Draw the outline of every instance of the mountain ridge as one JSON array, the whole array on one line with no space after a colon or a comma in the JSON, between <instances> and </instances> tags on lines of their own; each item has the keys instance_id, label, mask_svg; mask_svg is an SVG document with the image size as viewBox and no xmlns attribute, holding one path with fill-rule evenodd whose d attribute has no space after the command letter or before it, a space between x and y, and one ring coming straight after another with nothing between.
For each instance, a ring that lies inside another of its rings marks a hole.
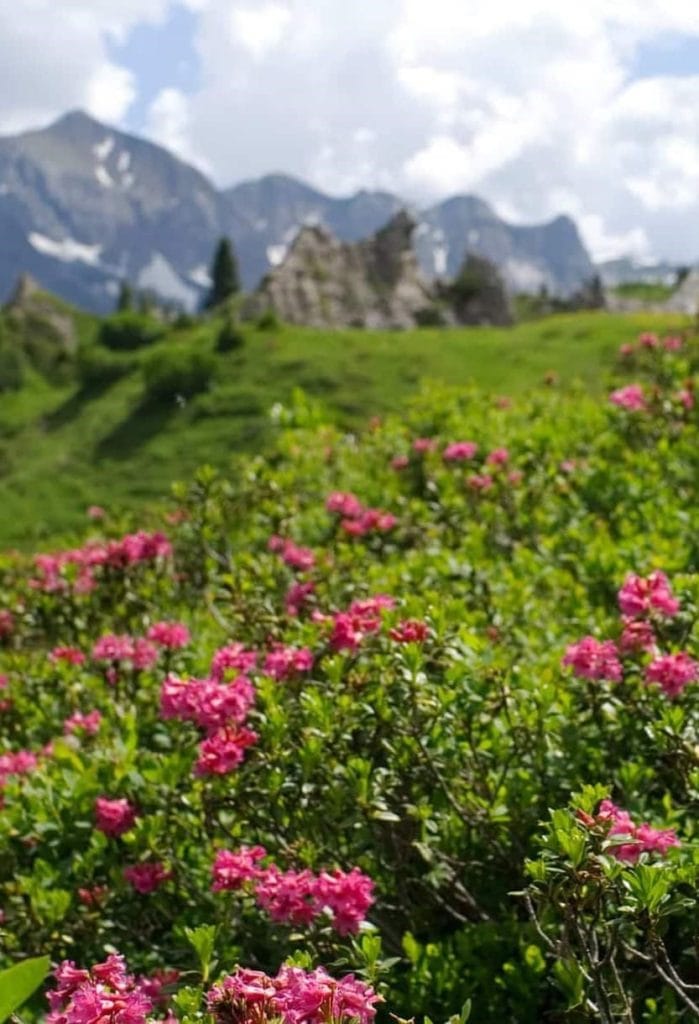
<instances>
[{"instance_id":1,"label":"mountain ridge","mask_svg":"<svg viewBox=\"0 0 699 1024\"><path fill-rule=\"evenodd\" d=\"M388 192L363 189L348 196L331 196L292 176L279 171L219 189L200 171L157 143L106 125L80 110L71 110L46 127L0 138L0 296L7 296L21 270L33 274L45 287L87 309L102 313L113 306L121 279L127 279L139 288L150 289L187 309L196 307L207 289L209 260L216 240L222 235L231 236L239 259L244 287L250 289L283 260L301 226L322 223L342 241L354 242L372 235L404 207L417 219L414 247L423 271L430 277L454 276L468 250L496 262L512 289L537 290L542 286L564 295L574 291L595 272L573 220L562 214L543 224L512 225L500 219L489 204L475 195L453 196L424 210Z\"/></svg>"}]
</instances>

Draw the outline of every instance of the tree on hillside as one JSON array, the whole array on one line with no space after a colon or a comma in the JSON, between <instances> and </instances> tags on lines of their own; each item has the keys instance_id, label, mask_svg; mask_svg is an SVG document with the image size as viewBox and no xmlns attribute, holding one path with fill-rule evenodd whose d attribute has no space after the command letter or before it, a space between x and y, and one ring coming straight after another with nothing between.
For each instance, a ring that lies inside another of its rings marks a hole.
<instances>
[{"instance_id":1,"label":"tree on hillside","mask_svg":"<svg viewBox=\"0 0 699 1024\"><path fill-rule=\"evenodd\" d=\"M122 312L133 310L133 292L129 283L125 280L123 280L120 285L119 293L116 306L116 312Z\"/></svg>"},{"instance_id":2,"label":"tree on hillside","mask_svg":"<svg viewBox=\"0 0 699 1024\"><path fill-rule=\"evenodd\" d=\"M204 303L204 309L212 309L239 291L240 286L237 262L230 239L223 237L218 242L212 262L210 274L212 285Z\"/></svg>"}]
</instances>

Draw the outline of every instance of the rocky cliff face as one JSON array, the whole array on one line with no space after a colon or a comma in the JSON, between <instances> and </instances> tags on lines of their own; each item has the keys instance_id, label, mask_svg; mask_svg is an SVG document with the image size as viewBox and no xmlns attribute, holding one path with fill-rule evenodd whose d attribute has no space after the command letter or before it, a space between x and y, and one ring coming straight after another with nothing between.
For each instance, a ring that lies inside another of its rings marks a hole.
<instances>
[{"instance_id":1,"label":"rocky cliff face","mask_svg":"<svg viewBox=\"0 0 699 1024\"><path fill-rule=\"evenodd\" d=\"M388 223L369 238L355 243L341 242L324 227L305 227L298 235L283 263L266 277L246 308L247 315L258 315L271 307L282 320L297 324L327 328L354 327L392 329L408 328L425 323L464 324L506 324L511 322L508 298L502 281L495 267L482 258L470 257L462 269L460 286L430 281L420 268L412 243L416 222L404 211L399 211Z\"/></svg>"},{"instance_id":2,"label":"rocky cliff face","mask_svg":"<svg viewBox=\"0 0 699 1024\"><path fill-rule=\"evenodd\" d=\"M369 239L356 243L341 242L324 227L306 227L301 230L282 264L266 276L250 304L248 312L255 313L270 307L287 322L319 327L407 328L417 323L421 312L431 304L434 298L433 290L421 271L411 245L411 237L414 224L403 211Z\"/></svg>"}]
</instances>

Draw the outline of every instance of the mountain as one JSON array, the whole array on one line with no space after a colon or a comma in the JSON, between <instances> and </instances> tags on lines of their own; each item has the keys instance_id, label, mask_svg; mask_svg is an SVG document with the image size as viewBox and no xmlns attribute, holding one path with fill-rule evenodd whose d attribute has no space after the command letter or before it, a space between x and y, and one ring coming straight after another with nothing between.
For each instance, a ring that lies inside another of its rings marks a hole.
<instances>
[{"instance_id":1,"label":"mountain","mask_svg":"<svg viewBox=\"0 0 699 1024\"><path fill-rule=\"evenodd\" d=\"M245 288L254 287L269 269L281 263L302 225L324 225L341 241L354 242L372 235L407 204L390 193L361 191L347 198L330 197L288 176L275 174L218 191L204 175L159 146L104 125L80 111L68 113L47 128L0 139L0 297L7 297L20 271L30 272L44 287L85 308L100 312L112 309L121 279L126 279L141 289L150 289L188 309L198 306L208 284L207 269L216 240L225 233L233 239ZM508 225L482 199L455 196L427 210L410 210L418 225L414 244L423 271L430 276L454 275L468 250L496 262L511 288L536 291L543 283L553 292L570 293L595 272L573 222L562 216L545 225L527 227Z\"/></svg>"}]
</instances>

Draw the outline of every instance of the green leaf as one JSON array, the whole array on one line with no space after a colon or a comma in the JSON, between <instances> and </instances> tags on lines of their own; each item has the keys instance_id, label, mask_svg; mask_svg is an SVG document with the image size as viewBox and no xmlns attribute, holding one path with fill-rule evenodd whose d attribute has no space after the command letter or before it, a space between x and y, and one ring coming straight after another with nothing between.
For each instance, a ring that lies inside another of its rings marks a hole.
<instances>
[{"instance_id":1,"label":"green leaf","mask_svg":"<svg viewBox=\"0 0 699 1024\"><path fill-rule=\"evenodd\" d=\"M49 956L44 956L26 960L0 972L0 1024L4 1023L16 1010L20 1008L42 983L48 972L50 964Z\"/></svg>"},{"instance_id":2,"label":"green leaf","mask_svg":"<svg viewBox=\"0 0 699 1024\"><path fill-rule=\"evenodd\" d=\"M216 933L216 927L211 925L202 925L194 929L190 928L184 928L184 935L197 954L200 963L201 971L204 981L208 980L213 957Z\"/></svg>"}]
</instances>

